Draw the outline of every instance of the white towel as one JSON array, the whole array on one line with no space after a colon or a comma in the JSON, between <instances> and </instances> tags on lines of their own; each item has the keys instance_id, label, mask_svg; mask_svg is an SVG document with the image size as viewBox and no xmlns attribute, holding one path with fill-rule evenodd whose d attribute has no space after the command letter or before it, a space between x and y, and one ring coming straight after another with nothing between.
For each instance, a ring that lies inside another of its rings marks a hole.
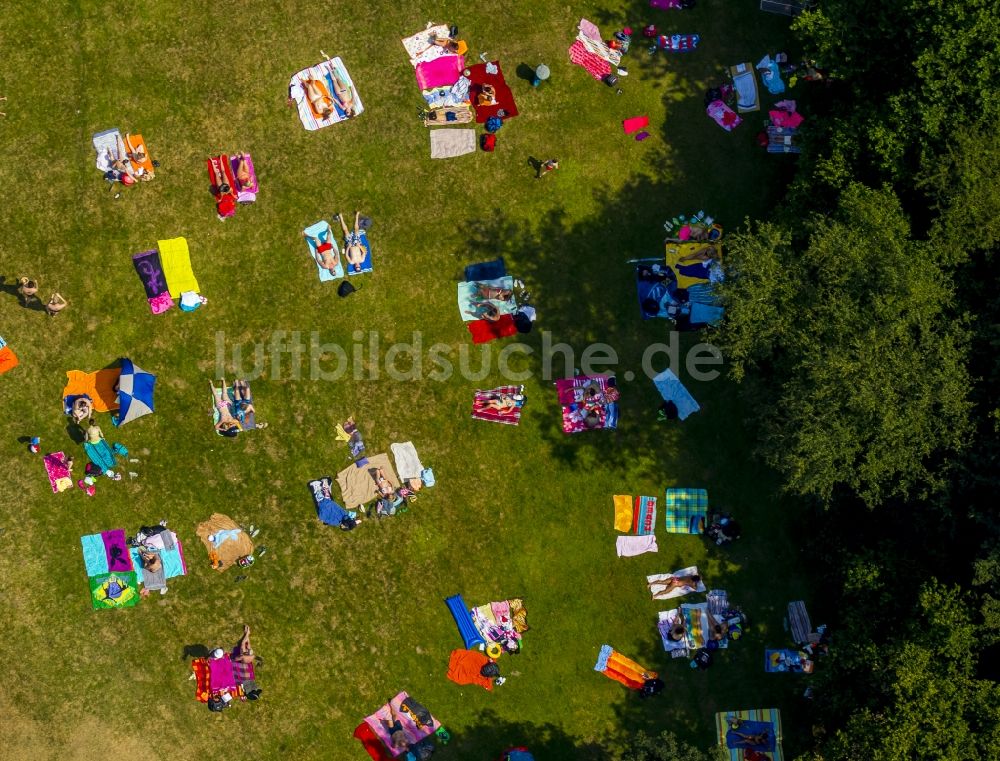
<instances>
[{"instance_id":1,"label":"white towel","mask_svg":"<svg viewBox=\"0 0 1000 761\"><path fill-rule=\"evenodd\" d=\"M692 566L676 571L671 574L657 574L646 576L653 599L669 599L682 596L694 592L706 592L706 587L701 579L695 588L688 586L672 588L669 592L665 592L668 580L672 578L697 575L698 571L697 566Z\"/></svg>"},{"instance_id":2,"label":"white towel","mask_svg":"<svg viewBox=\"0 0 1000 761\"><path fill-rule=\"evenodd\" d=\"M619 536L616 541L617 553L618 557L627 557L634 556L648 552L658 552L658 549L655 535L632 536Z\"/></svg>"},{"instance_id":3,"label":"white towel","mask_svg":"<svg viewBox=\"0 0 1000 761\"><path fill-rule=\"evenodd\" d=\"M390 446L396 465L396 470L398 475L401 480L406 480L412 478L419 478L424 469L421 463L416 450L412 442L406 442L402 443L394 443Z\"/></svg>"},{"instance_id":4,"label":"white towel","mask_svg":"<svg viewBox=\"0 0 1000 761\"><path fill-rule=\"evenodd\" d=\"M466 154L476 152L476 129L450 128L447 129L440 129L430 132L431 154L431 159L451 158Z\"/></svg>"},{"instance_id":5,"label":"white towel","mask_svg":"<svg viewBox=\"0 0 1000 761\"><path fill-rule=\"evenodd\" d=\"M93 136L92 141L96 154L96 167L103 173L111 170L111 161L108 157L108 150L115 159L119 159L123 158L121 150L123 143L120 133L118 129L112 129L97 133Z\"/></svg>"}]
</instances>

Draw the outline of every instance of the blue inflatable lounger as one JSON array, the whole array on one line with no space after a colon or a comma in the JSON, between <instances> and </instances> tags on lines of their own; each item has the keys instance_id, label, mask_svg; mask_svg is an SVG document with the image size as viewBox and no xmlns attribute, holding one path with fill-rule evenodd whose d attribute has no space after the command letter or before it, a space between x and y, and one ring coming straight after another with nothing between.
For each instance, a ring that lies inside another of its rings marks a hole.
<instances>
[{"instance_id":1,"label":"blue inflatable lounger","mask_svg":"<svg viewBox=\"0 0 1000 761\"><path fill-rule=\"evenodd\" d=\"M486 645L485 641L474 624L470 612L461 595L457 594L445 599L445 602L455 621L466 649L471 649L477 645Z\"/></svg>"}]
</instances>

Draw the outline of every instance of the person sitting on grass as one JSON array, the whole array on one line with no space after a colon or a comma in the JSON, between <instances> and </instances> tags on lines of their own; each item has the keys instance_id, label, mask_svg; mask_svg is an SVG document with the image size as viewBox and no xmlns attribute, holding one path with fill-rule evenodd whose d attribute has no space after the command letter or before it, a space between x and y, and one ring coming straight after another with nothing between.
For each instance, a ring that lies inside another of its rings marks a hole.
<instances>
[{"instance_id":1,"label":"person sitting on grass","mask_svg":"<svg viewBox=\"0 0 1000 761\"><path fill-rule=\"evenodd\" d=\"M329 239L325 240L318 236L314 236L302 233L312 245L314 253L314 257L320 267L335 275L340 265L339 253ZM327 233L328 236L332 234L332 230L328 226Z\"/></svg>"},{"instance_id":2,"label":"person sitting on grass","mask_svg":"<svg viewBox=\"0 0 1000 761\"><path fill-rule=\"evenodd\" d=\"M74 422L78 425L82 425L84 420L91 419L93 412L93 406L91 401L88 397L81 396L74 401L71 410L71 415Z\"/></svg>"},{"instance_id":3,"label":"person sitting on grass","mask_svg":"<svg viewBox=\"0 0 1000 761\"><path fill-rule=\"evenodd\" d=\"M250 629L249 625L244 625L243 633L242 637L232 652L232 661L237 663L250 664L254 664L255 655L250 643Z\"/></svg>"},{"instance_id":4,"label":"person sitting on grass","mask_svg":"<svg viewBox=\"0 0 1000 761\"><path fill-rule=\"evenodd\" d=\"M334 218L340 222L344 234L345 246L345 255L348 262L355 272L361 272L363 264L367 258L367 251L360 226L360 212L356 211L353 233L350 231L342 216L338 213Z\"/></svg>"}]
</instances>

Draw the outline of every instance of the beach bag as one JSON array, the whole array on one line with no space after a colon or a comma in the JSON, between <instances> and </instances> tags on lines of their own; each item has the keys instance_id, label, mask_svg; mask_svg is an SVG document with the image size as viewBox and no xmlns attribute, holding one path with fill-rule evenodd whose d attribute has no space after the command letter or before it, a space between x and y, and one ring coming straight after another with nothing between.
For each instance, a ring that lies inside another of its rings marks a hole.
<instances>
[{"instance_id":1,"label":"beach bag","mask_svg":"<svg viewBox=\"0 0 1000 761\"><path fill-rule=\"evenodd\" d=\"M486 152L492 152L495 150L496 140L496 136L493 134L483 134L480 139L481 149Z\"/></svg>"},{"instance_id":2,"label":"beach bag","mask_svg":"<svg viewBox=\"0 0 1000 761\"><path fill-rule=\"evenodd\" d=\"M488 133L494 133L500 129L503 125L502 119L497 116L491 116L486 121L484 126Z\"/></svg>"},{"instance_id":3,"label":"beach bag","mask_svg":"<svg viewBox=\"0 0 1000 761\"><path fill-rule=\"evenodd\" d=\"M640 690L640 697L645 698L655 696L662 692L665 686L664 682L660 679L647 679Z\"/></svg>"},{"instance_id":4,"label":"beach bag","mask_svg":"<svg viewBox=\"0 0 1000 761\"><path fill-rule=\"evenodd\" d=\"M433 471L431 468L426 468L421 471L420 477L426 487L433 487L435 484L435 479Z\"/></svg>"},{"instance_id":5,"label":"beach bag","mask_svg":"<svg viewBox=\"0 0 1000 761\"><path fill-rule=\"evenodd\" d=\"M220 698L215 698L213 697L208 699L208 707L210 711L215 712L221 712L227 707L227 703Z\"/></svg>"},{"instance_id":6,"label":"beach bag","mask_svg":"<svg viewBox=\"0 0 1000 761\"><path fill-rule=\"evenodd\" d=\"M495 662L491 661L482 666L480 670L480 675L484 677L491 678L498 677L500 674L500 670L498 666Z\"/></svg>"},{"instance_id":7,"label":"beach bag","mask_svg":"<svg viewBox=\"0 0 1000 761\"><path fill-rule=\"evenodd\" d=\"M421 726L430 727L433 723L433 718L428 709L411 697L407 697L400 705L401 708L409 713L418 721Z\"/></svg>"},{"instance_id":8,"label":"beach bag","mask_svg":"<svg viewBox=\"0 0 1000 761\"><path fill-rule=\"evenodd\" d=\"M345 297L353 293L357 290L355 286L348 281L344 280L339 284L337 292L339 297Z\"/></svg>"}]
</instances>

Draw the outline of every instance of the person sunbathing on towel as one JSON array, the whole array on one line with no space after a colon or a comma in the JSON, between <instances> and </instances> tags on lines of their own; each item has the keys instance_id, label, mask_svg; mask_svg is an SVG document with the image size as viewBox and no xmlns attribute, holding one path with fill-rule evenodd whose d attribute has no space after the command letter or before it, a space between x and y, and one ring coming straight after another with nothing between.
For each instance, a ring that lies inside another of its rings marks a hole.
<instances>
[{"instance_id":1,"label":"person sunbathing on towel","mask_svg":"<svg viewBox=\"0 0 1000 761\"><path fill-rule=\"evenodd\" d=\"M507 414L513 411L519 406L519 402L524 399L522 395L511 395L505 394L499 396L481 400L475 402L477 409L481 411L486 411L490 410L499 412L501 414Z\"/></svg>"},{"instance_id":2,"label":"person sunbathing on towel","mask_svg":"<svg viewBox=\"0 0 1000 761\"><path fill-rule=\"evenodd\" d=\"M216 430L221 434L227 437L233 438L240 432L241 426L238 420L231 414L229 401L226 394L226 384L224 378L220 389L215 389L214 382L210 381L210 386L212 393L214 406L218 410L220 417L219 421L215 426Z\"/></svg>"},{"instance_id":3,"label":"person sunbathing on towel","mask_svg":"<svg viewBox=\"0 0 1000 761\"><path fill-rule=\"evenodd\" d=\"M399 751L408 749L408 742L405 735L402 724L396 711L390 702L389 706L391 722L382 718L381 723L390 737L390 741L393 751Z\"/></svg>"},{"instance_id":4,"label":"person sunbathing on towel","mask_svg":"<svg viewBox=\"0 0 1000 761\"><path fill-rule=\"evenodd\" d=\"M677 622L672 626L667 635L668 639L674 642L681 642L685 640L687 633L683 623Z\"/></svg>"},{"instance_id":5,"label":"person sunbathing on towel","mask_svg":"<svg viewBox=\"0 0 1000 761\"><path fill-rule=\"evenodd\" d=\"M126 152L126 156L137 163L141 164L141 163L145 162L148 157L145 151L145 148L141 143L134 152ZM131 144L131 135L126 132L126 145Z\"/></svg>"},{"instance_id":6,"label":"person sunbathing on towel","mask_svg":"<svg viewBox=\"0 0 1000 761\"><path fill-rule=\"evenodd\" d=\"M715 618L711 613L707 613L707 616L709 624L709 631L712 639L716 641L721 641L726 639L729 630L728 625L725 621L721 621Z\"/></svg>"},{"instance_id":7,"label":"person sunbathing on towel","mask_svg":"<svg viewBox=\"0 0 1000 761\"><path fill-rule=\"evenodd\" d=\"M372 475L376 483L376 486L380 495L384 497L389 498L394 495L394 488L391 483L387 478L382 468L378 468Z\"/></svg>"},{"instance_id":8,"label":"person sunbathing on towel","mask_svg":"<svg viewBox=\"0 0 1000 761\"><path fill-rule=\"evenodd\" d=\"M333 97L336 103L347 118L352 118L355 114L355 95L352 87L349 82L344 80L337 69L332 69L332 79L334 90Z\"/></svg>"},{"instance_id":9,"label":"person sunbathing on towel","mask_svg":"<svg viewBox=\"0 0 1000 761\"><path fill-rule=\"evenodd\" d=\"M670 592L676 589L686 589L692 592L697 591L697 587L700 582L700 576L696 574L687 576L672 576L665 580L653 581L647 582L651 589L655 587L663 587L665 588L653 594L653 599L661 599Z\"/></svg>"},{"instance_id":10,"label":"person sunbathing on towel","mask_svg":"<svg viewBox=\"0 0 1000 761\"><path fill-rule=\"evenodd\" d=\"M491 322L497 322L501 315L498 308L493 304L488 301L477 300L473 300L469 303L473 310L466 310L466 314L473 316L476 319L482 319Z\"/></svg>"},{"instance_id":11,"label":"person sunbathing on towel","mask_svg":"<svg viewBox=\"0 0 1000 761\"><path fill-rule=\"evenodd\" d=\"M254 663L255 656L249 640L250 634L250 627L245 624L242 638L234 649L232 657L232 661L239 663L245 663L250 664Z\"/></svg>"},{"instance_id":12,"label":"person sunbathing on towel","mask_svg":"<svg viewBox=\"0 0 1000 761\"><path fill-rule=\"evenodd\" d=\"M751 734L742 733L735 730L730 730L730 733L741 739L735 741L735 745L756 746L767 746L769 743L769 731L765 730L759 733Z\"/></svg>"},{"instance_id":13,"label":"person sunbathing on towel","mask_svg":"<svg viewBox=\"0 0 1000 761\"><path fill-rule=\"evenodd\" d=\"M231 193L232 189L228 182L224 166L225 162L225 158L221 156L209 162L213 185L216 193L222 195Z\"/></svg>"},{"instance_id":14,"label":"person sunbathing on towel","mask_svg":"<svg viewBox=\"0 0 1000 761\"><path fill-rule=\"evenodd\" d=\"M327 270L334 276L340 264L339 253L328 239L324 240L317 236L313 236L303 233L312 244L314 252L314 257L320 267ZM328 235L332 234L332 230L328 228Z\"/></svg>"},{"instance_id":15,"label":"person sunbathing on towel","mask_svg":"<svg viewBox=\"0 0 1000 761\"><path fill-rule=\"evenodd\" d=\"M696 251L678 259L679 264L691 261L705 262L718 259L718 253L715 246L704 246Z\"/></svg>"},{"instance_id":16,"label":"person sunbathing on towel","mask_svg":"<svg viewBox=\"0 0 1000 761\"><path fill-rule=\"evenodd\" d=\"M513 298L513 291L510 289L502 288L484 283L477 282L475 285L475 297L478 299L490 300L511 301Z\"/></svg>"},{"instance_id":17,"label":"person sunbathing on towel","mask_svg":"<svg viewBox=\"0 0 1000 761\"><path fill-rule=\"evenodd\" d=\"M321 81L311 78L299 78L307 98L314 112L319 115L322 119L326 119L335 114L333 103L330 97L326 95L321 87Z\"/></svg>"},{"instance_id":18,"label":"person sunbathing on towel","mask_svg":"<svg viewBox=\"0 0 1000 761\"><path fill-rule=\"evenodd\" d=\"M236 172L236 180L241 190L248 190L253 184L249 169L248 163L246 159L246 154L241 152L239 161Z\"/></svg>"},{"instance_id":19,"label":"person sunbathing on towel","mask_svg":"<svg viewBox=\"0 0 1000 761\"><path fill-rule=\"evenodd\" d=\"M348 229L347 225L342 216L338 214L335 218L341 223L345 238L345 254L348 262L355 272L361 272L364 263L367 257L367 251L362 238L360 226L360 212L356 211L354 226L354 231L352 232Z\"/></svg>"}]
</instances>

